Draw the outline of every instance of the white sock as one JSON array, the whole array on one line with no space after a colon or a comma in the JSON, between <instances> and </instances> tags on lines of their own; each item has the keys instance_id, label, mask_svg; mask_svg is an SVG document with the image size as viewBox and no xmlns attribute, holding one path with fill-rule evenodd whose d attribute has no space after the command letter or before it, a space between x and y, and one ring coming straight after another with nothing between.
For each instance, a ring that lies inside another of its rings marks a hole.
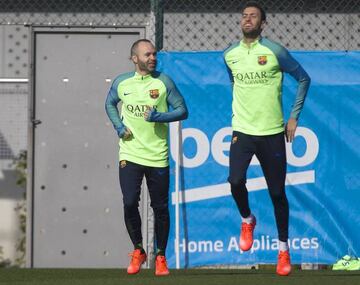
<instances>
[{"instance_id":1,"label":"white sock","mask_svg":"<svg viewBox=\"0 0 360 285\"><path fill-rule=\"evenodd\" d=\"M251 214L246 218L242 218L242 222L249 224L253 222L254 221L254 217L253 214Z\"/></svg>"},{"instance_id":2,"label":"white sock","mask_svg":"<svg viewBox=\"0 0 360 285\"><path fill-rule=\"evenodd\" d=\"M279 251L285 251L289 250L288 243L283 241L280 241L279 239Z\"/></svg>"}]
</instances>

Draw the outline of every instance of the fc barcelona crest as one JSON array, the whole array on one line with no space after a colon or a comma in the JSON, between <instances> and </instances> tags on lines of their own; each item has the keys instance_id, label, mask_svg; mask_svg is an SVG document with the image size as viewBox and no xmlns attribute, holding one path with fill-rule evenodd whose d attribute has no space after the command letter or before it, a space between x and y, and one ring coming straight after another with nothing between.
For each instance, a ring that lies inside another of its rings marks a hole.
<instances>
[{"instance_id":1,"label":"fc barcelona crest","mask_svg":"<svg viewBox=\"0 0 360 285\"><path fill-rule=\"evenodd\" d=\"M120 163L120 168L122 168L126 167L126 163L127 165L126 160L121 160Z\"/></svg>"},{"instance_id":2,"label":"fc barcelona crest","mask_svg":"<svg viewBox=\"0 0 360 285\"><path fill-rule=\"evenodd\" d=\"M258 64L261 65L265 65L267 62L267 56L258 56Z\"/></svg>"},{"instance_id":3,"label":"fc barcelona crest","mask_svg":"<svg viewBox=\"0 0 360 285\"><path fill-rule=\"evenodd\" d=\"M156 99L158 98L160 93L159 94L159 89L155 89L148 91L150 92L150 96L152 99Z\"/></svg>"}]
</instances>

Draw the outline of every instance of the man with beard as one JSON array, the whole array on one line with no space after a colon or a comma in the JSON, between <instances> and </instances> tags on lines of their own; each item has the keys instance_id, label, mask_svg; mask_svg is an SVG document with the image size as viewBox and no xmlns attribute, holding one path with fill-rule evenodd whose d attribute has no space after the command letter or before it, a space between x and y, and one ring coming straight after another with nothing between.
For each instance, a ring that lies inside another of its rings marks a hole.
<instances>
[{"instance_id":1,"label":"man with beard","mask_svg":"<svg viewBox=\"0 0 360 285\"><path fill-rule=\"evenodd\" d=\"M233 132L230 150L230 167L228 180L231 186L231 191L242 218L240 245L241 250L248 251L253 245L253 234L256 223L255 217L250 210L246 185L246 172L253 155L257 156L263 171L273 205L278 232L279 246L278 262L276 272L280 275L288 275L291 271L291 266L288 243L289 206L285 191L286 163L285 141L284 135L289 143L293 141L298 121L310 83L310 78L301 66L288 52L284 47L268 39L262 37L261 33L265 25L266 15L262 7L255 2L247 2L242 11L241 27L244 38L224 51L224 58L233 82L232 123ZM283 72L288 73L297 80L298 84L296 98L287 122L284 126L281 100Z\"/></svg>"},{"instance_id":2,"label":"man with beard","mask_svg":"<svg viewBox=\"0 0 360 285\"><path fill-rule=\"evenodd\" d=\"M123 197L125 224L134 248L129 266L127 270L128 274L137 274L147 257L142 243L141 222L138 208L143 177L145 176L155 217L155 233L157 250L156 254L155 269L155 275L168 275L169 271L167 265L165 255L169 232L169 214L168 205L169 177L168 154L168 123L175 121L186 119L188 114L185 102L172 80L166 74L155 71L157 61L155 48L149 40L140 39L131 46L131 59L135 65L135 71L119 75L113 82L106 99L105 109L120 139L119 144L119 178ZM122 104L120 118L117 106L121 100Z\"/></svg>"}]
</instances>

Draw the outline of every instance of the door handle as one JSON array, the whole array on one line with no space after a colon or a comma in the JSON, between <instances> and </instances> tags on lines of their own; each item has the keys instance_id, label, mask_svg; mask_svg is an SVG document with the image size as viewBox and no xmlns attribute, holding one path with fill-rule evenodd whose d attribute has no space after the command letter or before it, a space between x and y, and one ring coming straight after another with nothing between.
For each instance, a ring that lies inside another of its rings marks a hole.
<instances>
[{"instance_id":1,"label":"door handle","mask_svg":"<svg viewBox=\"0 0 360 285\"><path fill-rule=\"evenodd\" d=\"M31 120L34 127L35 127L40 124L42 123L42 121L37 119L33 119Z\"/></svg>"}]
</instances>

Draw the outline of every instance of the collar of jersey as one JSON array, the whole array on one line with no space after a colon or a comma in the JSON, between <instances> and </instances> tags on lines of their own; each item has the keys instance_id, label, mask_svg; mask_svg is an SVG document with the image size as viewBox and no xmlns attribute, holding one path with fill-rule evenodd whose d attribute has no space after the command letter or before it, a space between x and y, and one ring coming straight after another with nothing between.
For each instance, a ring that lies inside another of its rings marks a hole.
<instances>
[{"instance_id":1,"label":"collar of jersey","mask_svg":"<svg viewBox=\"0 0 360 285\"><path fill-rule=\"evenodd\" d=\"M254 41L255 42L250 43L250 47L246 44L245 44L244 40L241 40L240 43L241 47L245 48L246 49L252 49L256 47L258 45L261 38L260 36L259 38Z\"/></svg>"},{"instance_id":2,"label":"collar of jersey","mask_svg":"<svg viewBox=\"0 0 360 285\"><path fill-rule=\"evenodd\" d=\"M140 74L135 71L134 75L134 79L141 80L145 80L151 78L152 76L151 74L143 75Z\"/></svg>"}]
</instances>

